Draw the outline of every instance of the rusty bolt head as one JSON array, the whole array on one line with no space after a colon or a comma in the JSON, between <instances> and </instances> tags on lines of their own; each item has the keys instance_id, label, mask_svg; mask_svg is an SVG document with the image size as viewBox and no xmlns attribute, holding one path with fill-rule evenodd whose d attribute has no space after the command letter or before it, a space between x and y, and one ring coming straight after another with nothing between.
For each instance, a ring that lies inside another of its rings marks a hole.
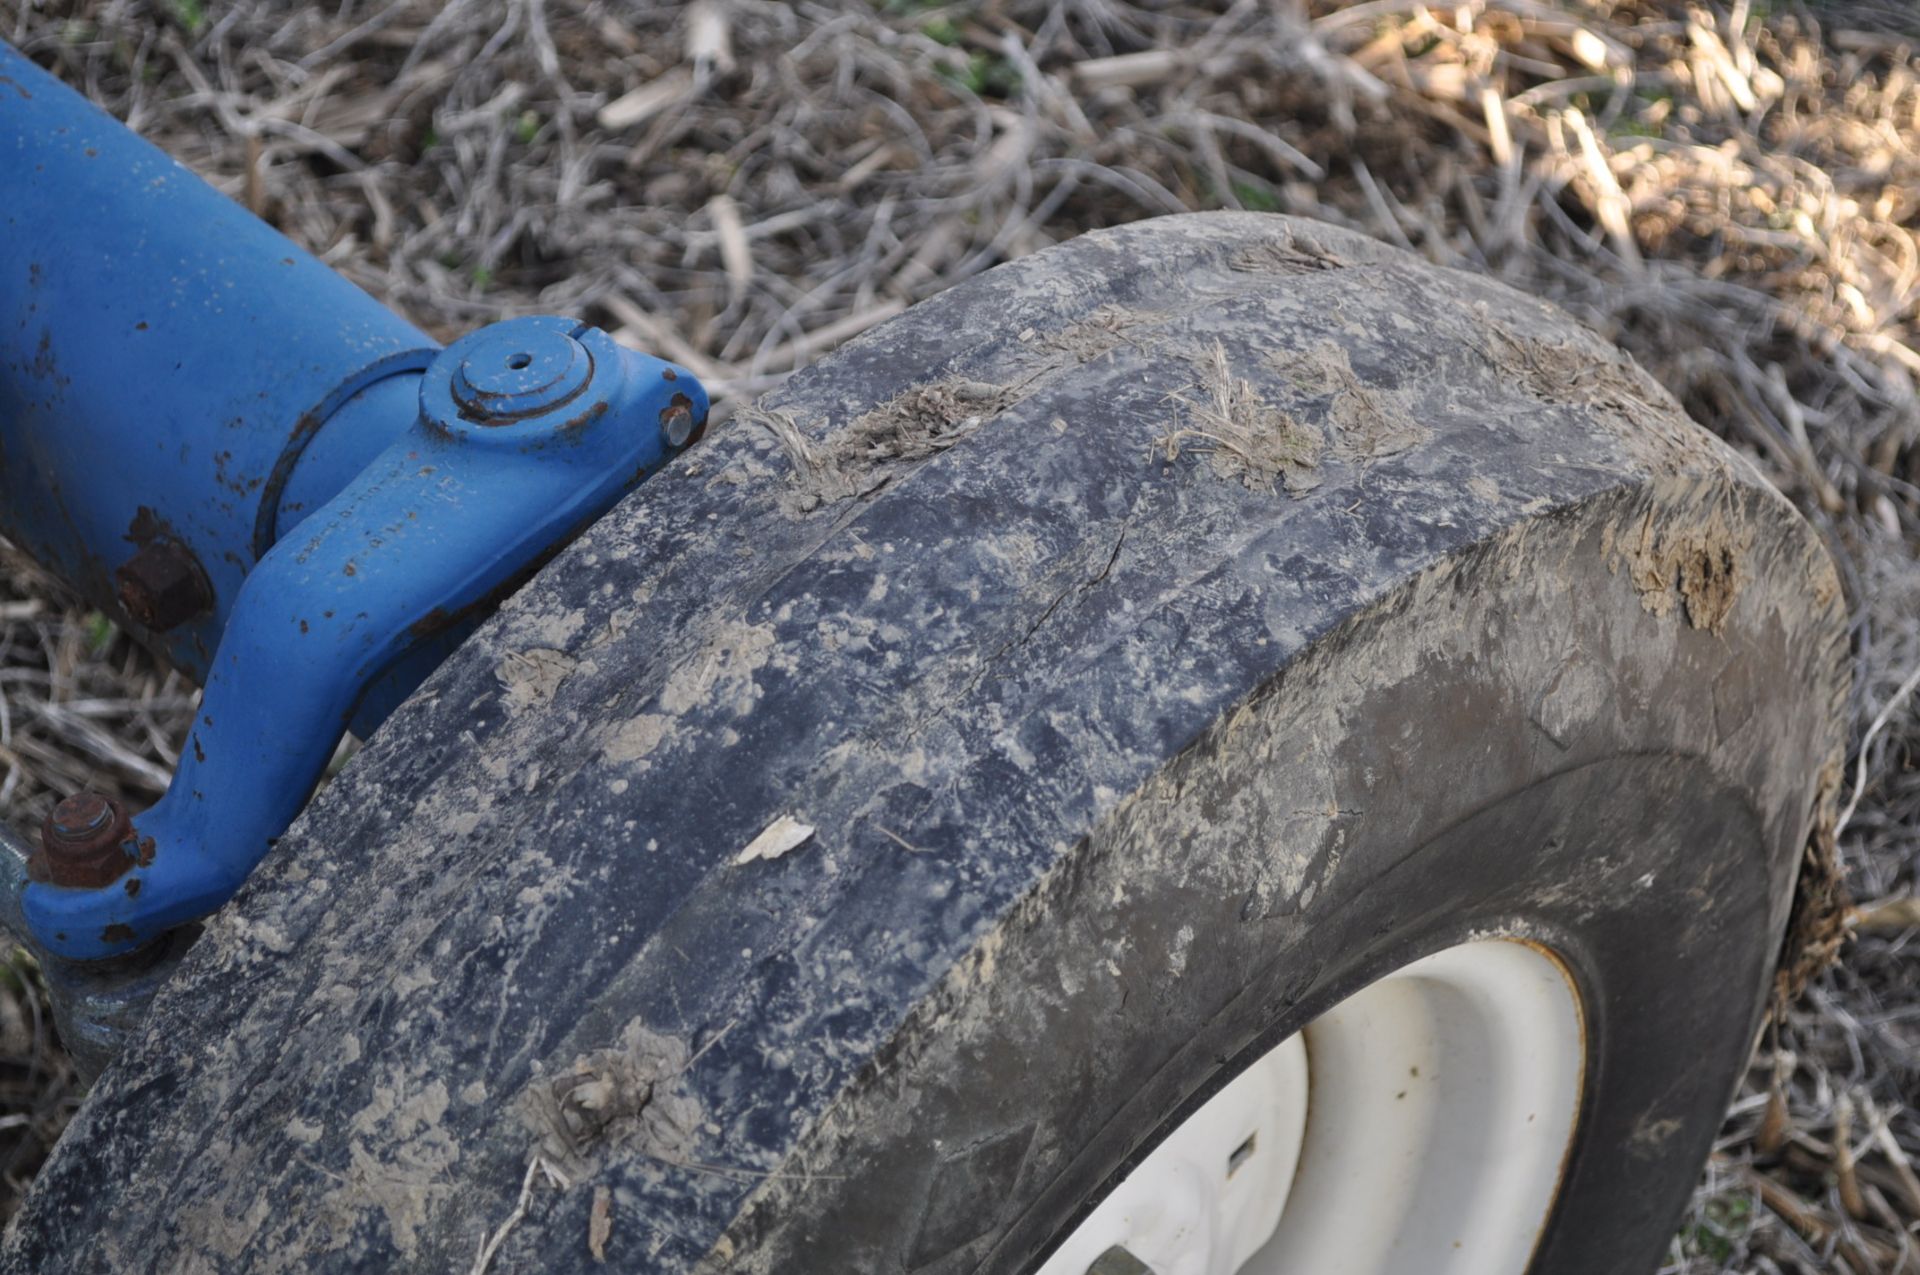
<instances>
[{"instance_id":1,"label":"rusty bolt head","mask_svg":"<svg viewBox=\"0 0 1920 1275\"><path fill-rule=\"evenodd\" d=\"M130 616L149 630L162 633L210 611L214 595L205 575L190 549L170 540L156 540L142 546L131 559L115 571L118 596Z\"/></svg>"},{"instance_id":2,"label":"rusty bolt head","mask_svg":"<svg viewBox=\"0 0 1920 1275\"><path fill-rule=\"evenodd\" d=\"M134 864L123 845L132 837L132 824L121 803L96 793L82 792L63 800L48 815L42 825L41 852L30 865L34 878L69 888L99 888L120 879Z\"/></svg>"},{"instance_id":3,"label":"rusty bolt head","mask_svg":"<svg viewBox=\"0 0 1920 1275\"><path fill-rule=\"evenodd\" d=\"M663 434L669 446L676 447L687 445L696 440L699 426L704 425L704 419L696 423L692 410L692 401L685 393L674 393L667 407L658 414Z\"/></svg>"}]
</instances>

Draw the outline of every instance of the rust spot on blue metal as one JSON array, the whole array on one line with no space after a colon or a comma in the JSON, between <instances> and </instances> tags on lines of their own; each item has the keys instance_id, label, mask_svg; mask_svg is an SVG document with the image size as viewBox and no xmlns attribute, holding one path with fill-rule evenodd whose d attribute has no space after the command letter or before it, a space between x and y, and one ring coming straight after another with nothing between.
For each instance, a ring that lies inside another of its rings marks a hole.
<instances>
[{"instance_id":1,"label":"rust spot on blue metal","mask_svg":"<svg viewBox=\"0 0 1920 1275\"><path fill-rule=\"evenodd\" d=\"M136 507L136 511L123 538L130 543L141 546L163 539L177 539L170 524L149 506L143 504Z\"/></svg>"},{"instance_id":2,"label":"rust spot on blue metal","mask_svg":"<svg viewBox=\"0 0 1920 1275\"><path fill-rule=\"evenodd\" d=\"M590 426L606 414L610 405L605 399L596 403L576 416L562 422L554 432L554 437L572 443ZM548 437L542 437L523 446L522 451L536 451L544 449L552 439Z\"/></svg>"},{"instance_id":3,"label":"rust spot on blue metal","mask_svg":"<svg viewBox=\"0 0 1920 1275\"><path fill-rule=\"evenodd\" d=\"M417 639L434 635L451 627L457 620L457 616L440 607L436 607L409 626L408 633Z\"/></svg>"},{"instance_id":4,"label":"rust spot on blue metal","mask_svg":"<svg viewBox=\"0 0 1920 1275\"><path fill-rule=\"evenodd\" d=\"M230 477L227 472L227 466L233 458L233 453L229 450L223 450L215 453L213 457L215 468L215 480L216 484L237 494L245 494L246 488L244 480Z\"/></svg>"},{"instance_id":5,"label":"rust spot on blue metal","mask_svg":"<svg viewBox=\"0 0 1920 1275\"><path fill-rule=\"evenodd\" d=\"M29 365L29 370L31 374L42 379L51 380L58 370L52 352L52 329L45 329L42 334L34 356Z\"/></svg>"}]
</instances>

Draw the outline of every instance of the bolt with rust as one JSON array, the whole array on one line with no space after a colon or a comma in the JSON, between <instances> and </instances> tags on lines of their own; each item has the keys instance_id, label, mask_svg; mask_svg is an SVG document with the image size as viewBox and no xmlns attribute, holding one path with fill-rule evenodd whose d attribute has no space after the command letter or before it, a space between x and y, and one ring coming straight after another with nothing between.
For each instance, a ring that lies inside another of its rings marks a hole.
<instances>
[{"instance_id":1,"label":"bolt with rust","mask_svg":"<svg viewBox=\"0 0 1920 1275\"><path fill-rule=\"evenodd\" d=\"M680 447L697 440L698 433L705 423L704 418L696 424L692 410L692 401L685 393L675 393L666 408L658 414L663 434L669 446Z\"/></svg>"},{"instance_id":2,"label":"bolt with rust","mask_svg":"<svg viewBox=\"0 0 1920 1275\"><path fill-rule=\"evenodd\" d=\"M194 554L183 545L170 540L154 540L144 545L114 572L118 596L130 617L153 632L165 632L208 612L214 603L212 589Z\"/></svg>"},{"instance_id":3,"label":"bolt with rust","mask_svg":"<svg viewBox=\"0 0 1920 1275\"><path fill-rule=\"evenodd\" d=\"M124 847L134 834L130 819L120 802L96 793L82 792L60 802L48 815L42 824L41 851L29 864L31 877L67 888L100 888L120 879L135 863Z\"/></svg>"}]
</instances>

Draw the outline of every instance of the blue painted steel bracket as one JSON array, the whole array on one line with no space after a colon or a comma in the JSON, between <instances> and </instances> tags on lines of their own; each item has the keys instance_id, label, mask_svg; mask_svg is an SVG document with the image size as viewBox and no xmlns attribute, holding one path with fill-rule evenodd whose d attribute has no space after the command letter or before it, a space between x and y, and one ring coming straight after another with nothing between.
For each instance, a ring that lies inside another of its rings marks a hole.
<instances>
[{"instance_id":1,"label":"blue painted steel bracket","mask_svg":"<svg viewBox=\"0 0 1920 1275\"><path fill-rule=\"evenodd\" d=\"M617 346L603 333L562 318L528 318L496 324L449 346L425 369L417 419L357 477L267 553L240 589L207 681L199 718L167 795L133 822L121 848L133 865L106 887L72 889L37 880L24 891L26 920L44 947L70 959L98 959L130 950L218 907L234 893L302 806L365 689L414 649L490 602L497 592L610 507L620 494L688 442L708 410L705 393L684 370Z\"/></svg>"},{"instance_id":2,"label":"blue painted steel bracket","mask_svg":"<svg viewBox=\"0 0 1920 1275\"><path fill-rule=\"evenodd\" d=\"M49 829L19 902L36 947L59 958L93 962L130 952L221 906L299 812L344 729L371 730L505 594L705 426L708 397L688 371L618 346L603 333L564 318L517 318L482 329L443 349L0 43L0 528L205 682L201 711L166 796L134 819L96 799L88 827ZM59 838L90 836L78 870L52 869Z\"/></svg>"}]
</instances>

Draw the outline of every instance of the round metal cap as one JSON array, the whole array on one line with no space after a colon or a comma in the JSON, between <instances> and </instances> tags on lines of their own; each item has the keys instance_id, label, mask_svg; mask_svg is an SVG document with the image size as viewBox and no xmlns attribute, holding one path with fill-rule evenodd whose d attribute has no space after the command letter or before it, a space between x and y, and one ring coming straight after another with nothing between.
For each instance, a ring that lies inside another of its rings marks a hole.
<instances>
[{"instance_id":1,"label":"round metal cap","mask_svg":"<svg viewBox=\"0 0 1920 1275\"><path fill-rule=\"evenodd\" d=\"M584 390L593 374L593 359L584 345L549 321L523 319L503 322L478 332L453 373L451 390L465 417L482 424L507 423L562 406Z\"/></svg>"}]
</instances>

